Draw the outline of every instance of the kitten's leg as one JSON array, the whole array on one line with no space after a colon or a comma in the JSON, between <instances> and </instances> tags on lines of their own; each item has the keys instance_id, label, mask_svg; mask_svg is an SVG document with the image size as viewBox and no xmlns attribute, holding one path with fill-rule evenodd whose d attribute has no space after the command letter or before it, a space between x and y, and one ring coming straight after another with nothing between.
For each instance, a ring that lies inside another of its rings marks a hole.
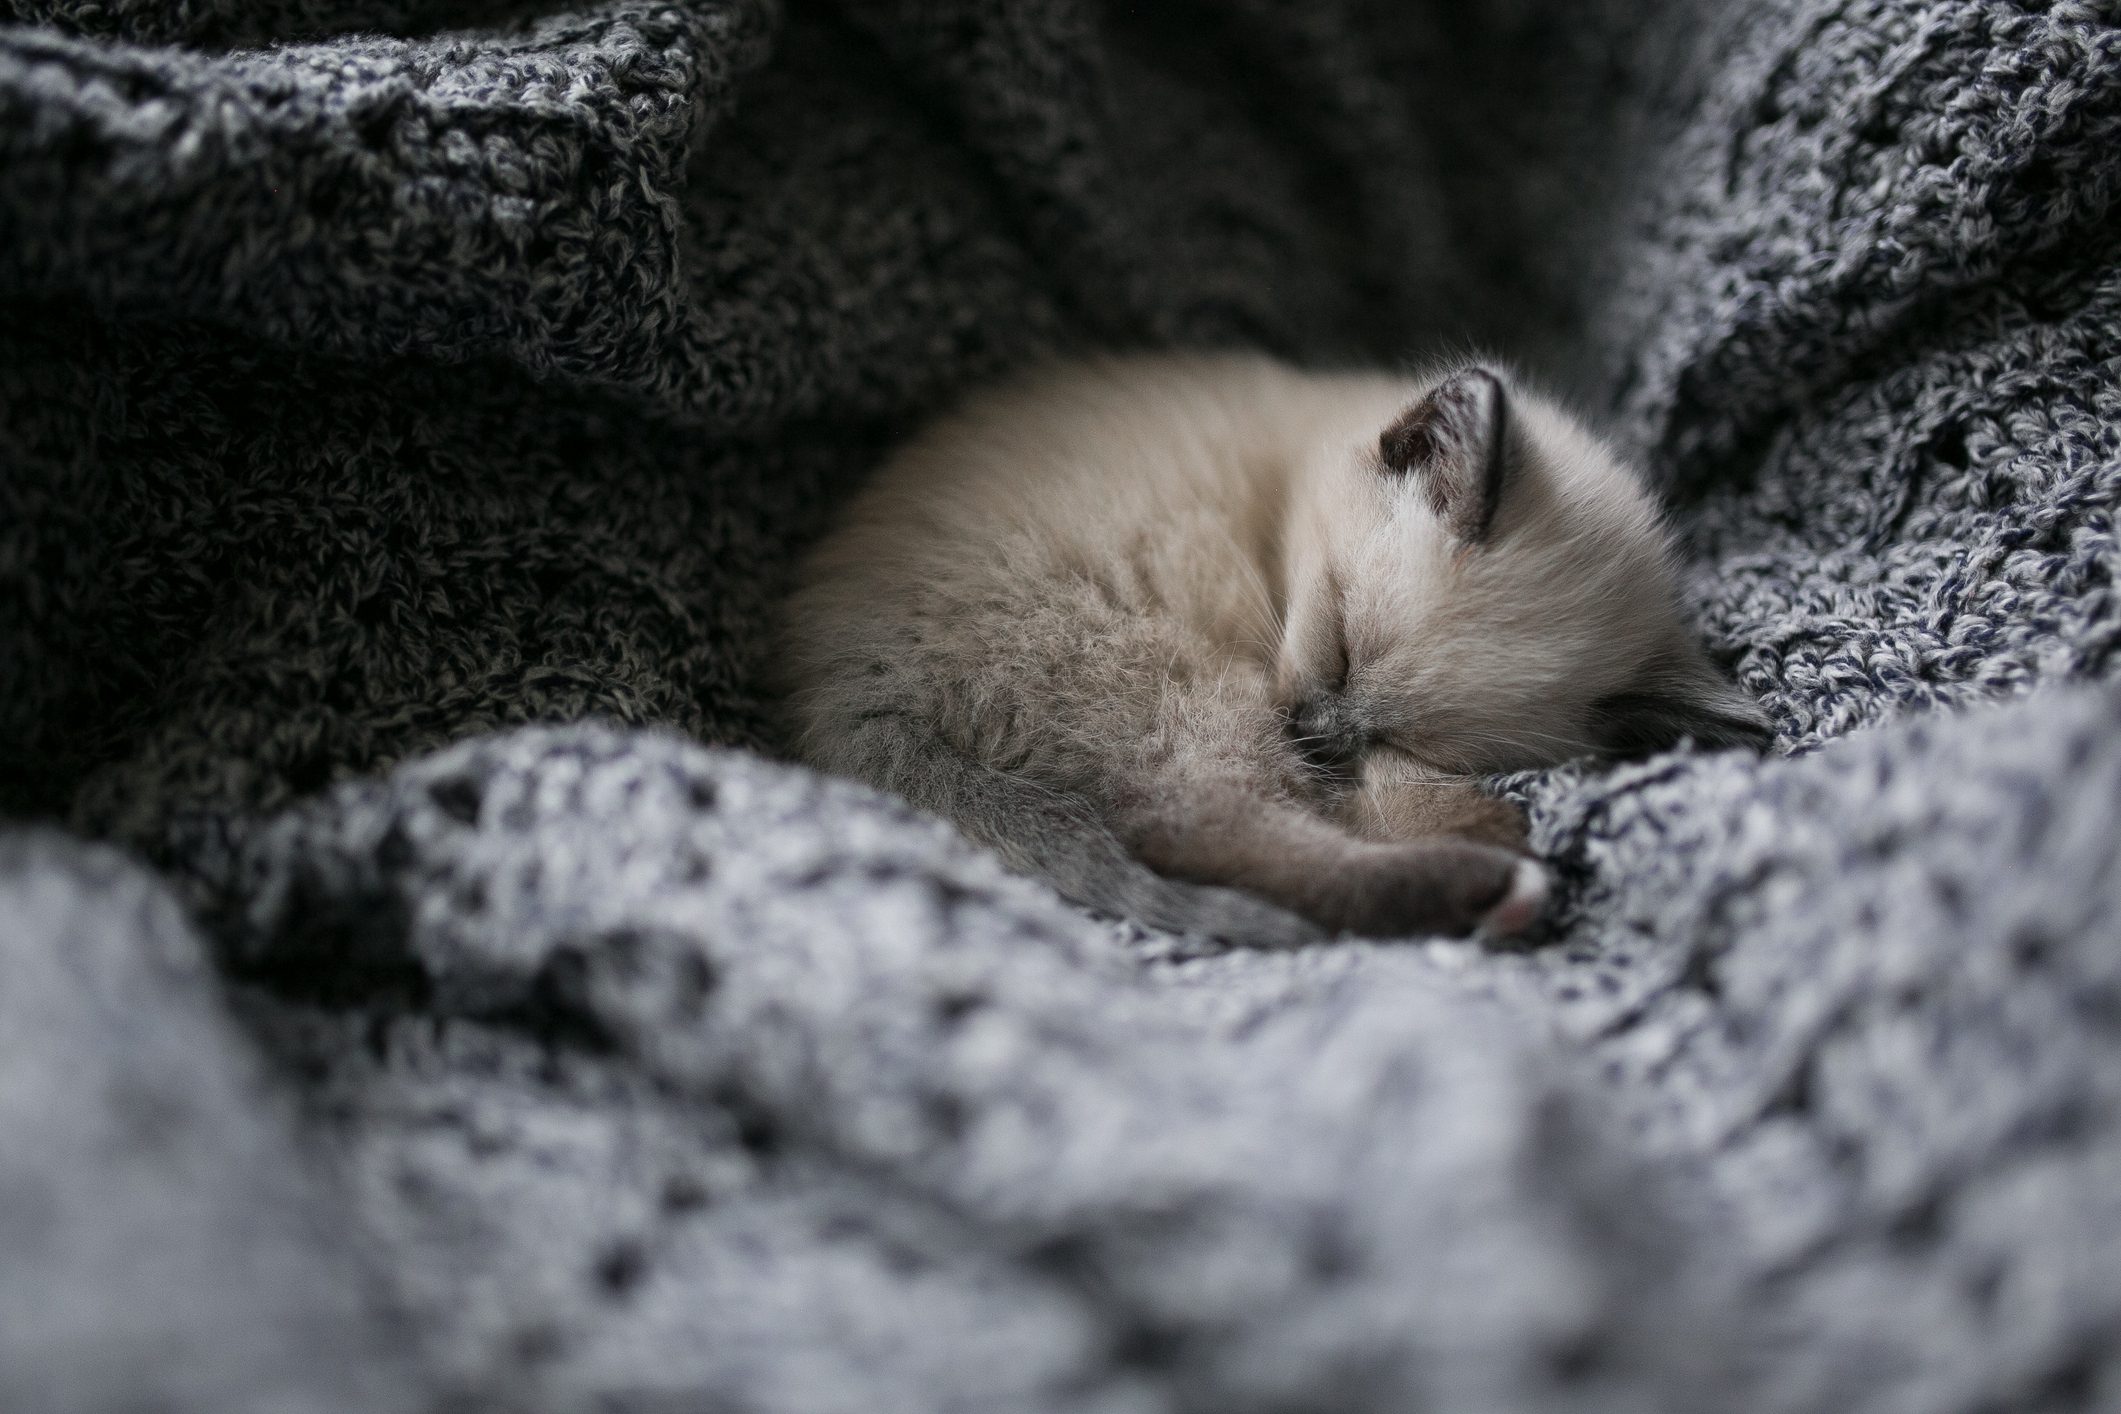
<instances>
[{"instance_id":1,"label":"kitten's leg","mask_svg":"<svg viewBox=\"0 0 2121 1414\"><path fill-rule=\"evenodd\" d=\"M1516 933L1534 921L1545 898L1545 880L1537 865L1508 850L1466 839L1445 837L1388 842L1361 840L1298 805L1271 797L1246 780L1164 776L1150 792L1137 792L1119 821L1123 836L1145 863L1172 878L1245 890L1332 929L1368 936L1463 935L1481 927L1494 934Z\"/></svg>"},{"instance_id":2,"label":"kitten's leg","mask_svg":"<svg viewBox=\"0 0 2121 1414\"><path fill-rule=\"evenodd\" d=\"M1205 934L1242 946L1287 949L1320 940L1317 926L1250 894L1176 881L1153 872L1127 850L1088 801L974 761L902 715L884 714L862 721L835 741L839 766L956 823L966 835L996 850L1010 865L1043 878L1069 900L1164 930Z\"/></svg>"},{"instance_id":3,"label":"kitten's leg","mask_svg":"<svg viewBox=\"0 0 2121 1414\"><path fill-rule=\"evenodd\" d=\"M1340 816L1352 831L1363 838L1380 841L1405 841L1442 836L1454 836L1522 853L1527 852L1528 826L1521 809L1510 803L1481 793L1467 781L1429 777L1411 763L1374 755L1364 763L1360 782L1344 803Z\"/></svg>"}]
</instances>

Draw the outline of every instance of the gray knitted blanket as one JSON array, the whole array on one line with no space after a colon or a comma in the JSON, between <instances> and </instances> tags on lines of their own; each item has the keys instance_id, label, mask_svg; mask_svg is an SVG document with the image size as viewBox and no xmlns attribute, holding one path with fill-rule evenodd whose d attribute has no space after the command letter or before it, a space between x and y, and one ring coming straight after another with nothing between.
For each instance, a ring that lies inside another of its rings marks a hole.
<instances>
[{"instance_id":1,"label":"gray knitted blanket","mask_svg":"<svg viewBox=\"0 0 2121 1414\"><path fill-rule=\"evenodd\" d=\"M2036 0L1221 0L0 0L0 866L0 1409L11 1411L1378 1411L2050 1411L2121 1408L2121 363L2121 5ZM1515 953L1433 941L1240 955L1081 914L892 800L778 762L756 672L789 557L890 442L965 384L1055 348L1244 344L1315 362L1417 356L1453 339L1499 348L1575 395L1671 489L1704 633L1779 723L1774 757L1696 754L1511 779L1565 888L1550 939Z\"/></svg>"}]
</instances>

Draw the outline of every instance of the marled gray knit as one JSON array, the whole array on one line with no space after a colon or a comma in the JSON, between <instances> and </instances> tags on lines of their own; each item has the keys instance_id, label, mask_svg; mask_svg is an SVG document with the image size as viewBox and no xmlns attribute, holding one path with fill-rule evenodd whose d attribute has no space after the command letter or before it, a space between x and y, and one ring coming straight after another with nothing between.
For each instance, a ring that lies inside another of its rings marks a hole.
<instances>
[{"instance_id":1,"label":"marled gray knit","mask_svg":"<svg viewBox=\"0 0 2121 1414\"><path fill-rule=\"evenodd\" d=\"M2121 1410L2121 304L2121 4L1982 0L1428 0L823 0L782 11L772 0L0 0L0 457L0 808L24 827L0 834L0 1411L1371 1412ZM1695 754L1515 779L1565 887L1552 938L1522 953L1422 942L1238 955L1086 917L887 799L777 763L755 673L789 555L892 439L964 384L1052 348L1243 343L1314 361L1415 357L1447 338L1498 345L1574 392L1673 489L1705 633L1780 725L1777 758Z\"/></svg>"}]
</instances>

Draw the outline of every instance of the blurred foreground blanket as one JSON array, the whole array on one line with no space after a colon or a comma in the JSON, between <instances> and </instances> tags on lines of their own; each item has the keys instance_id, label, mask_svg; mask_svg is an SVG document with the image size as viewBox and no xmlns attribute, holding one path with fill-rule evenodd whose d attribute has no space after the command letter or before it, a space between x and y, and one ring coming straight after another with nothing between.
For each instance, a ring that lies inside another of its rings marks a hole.
<instances>
[{"instance_id":1,"label":"blurred foreground blanket","mask_svg":"<svg viewBox=\"0 0 2121 1414\"><path fill-rule=\"evenodd\" d=\"M0 1409L28 1411L982 1411L2052 1411L2121 1408L2121 557L2121 6L2067 1L1182 0L1133 6L1057 0L6 0L0 32L0 855ZM1567 887L1552 941L1516 954L1423 941L1241 956L1080 914L888 799L778 763L756 676L789 557L891 441L969 382L1056 348L1238 344L1314 361L1415 357L1444 340L1496 346L1575 395L1660 476L1686 529L1703 631L1780 724L1773 758L1695 754L1514 780Z\"/></svg>"}]
</instances>

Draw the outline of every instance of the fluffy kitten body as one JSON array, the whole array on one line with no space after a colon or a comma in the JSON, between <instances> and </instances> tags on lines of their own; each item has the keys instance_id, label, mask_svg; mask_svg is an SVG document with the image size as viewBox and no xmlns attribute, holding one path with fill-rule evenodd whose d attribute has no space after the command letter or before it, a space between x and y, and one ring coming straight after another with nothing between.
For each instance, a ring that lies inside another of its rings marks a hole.
<instances>
[{"instance_id":1,"label":"fluffy kitten body","mask_svg":"<svg viewBox=\"0 0 2121 1414\"><path fill-rule=\"evenodd\" d=\"M1694 737L1720 743L1759 735L1759 713L1714 673L1682 628L1661 518L1637 477L1567 414L1491 368L1465 368L1448 377L1303 373L1263 358L1162 356L1054 367L981 395L916 438L881 471L804 564L785 619L781 668L803 758L893 791L938 813L1083 904L1242 943L1285 946L1333 930L1372 935L1517 931L1537 915L1546 887L1515 811L1476 789L1481 775Z\"/></svg>"}]
</instances>

